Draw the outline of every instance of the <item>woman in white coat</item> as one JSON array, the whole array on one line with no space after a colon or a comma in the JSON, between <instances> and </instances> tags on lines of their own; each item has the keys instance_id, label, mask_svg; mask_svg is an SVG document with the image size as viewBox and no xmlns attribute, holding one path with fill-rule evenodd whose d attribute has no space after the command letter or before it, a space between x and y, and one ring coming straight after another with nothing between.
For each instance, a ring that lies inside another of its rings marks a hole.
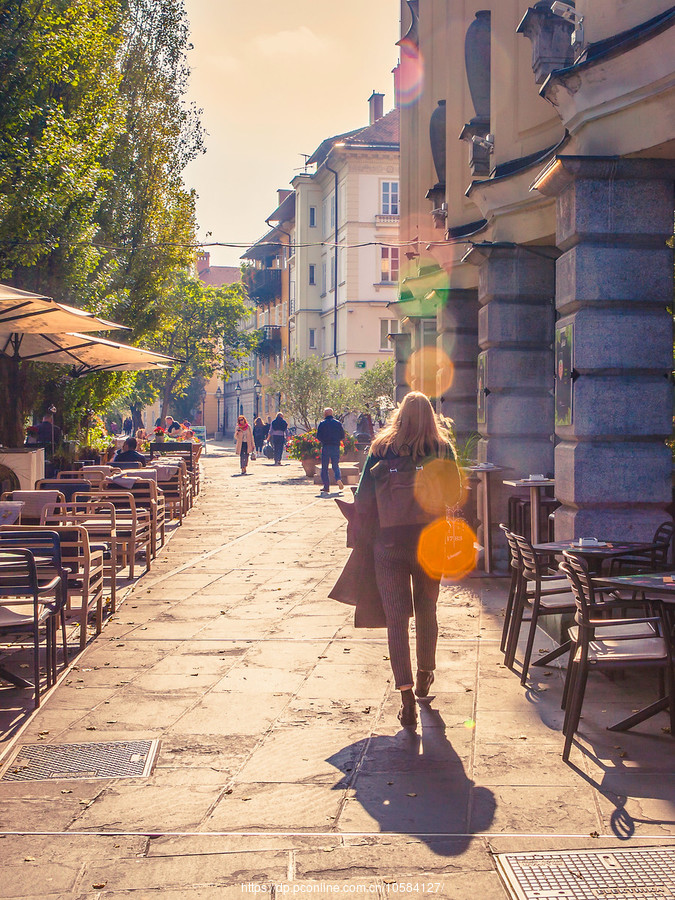
<instances>
[{"instance_id":1,"label":"woman in white coat","mask_svg":"<svg viewBox=\"0 0 675 900\"><path fill-rule=\"evenodd\" d=\"M239 415L234 435L236 451L240 457L241 474L246 476L249 456L254 450L254 439L251 427L244 415Z\"/></svg>"}]
</instances>

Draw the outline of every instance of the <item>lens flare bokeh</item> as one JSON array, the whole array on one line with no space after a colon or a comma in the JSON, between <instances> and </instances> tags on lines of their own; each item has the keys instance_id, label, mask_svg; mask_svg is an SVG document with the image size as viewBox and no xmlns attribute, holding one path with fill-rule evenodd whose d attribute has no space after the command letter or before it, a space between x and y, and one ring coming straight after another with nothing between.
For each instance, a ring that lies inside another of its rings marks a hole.
<instances>
[{"instance_id":1,"label":"lens flare bokeh","mask_svg":"<svg viewBox=\"0 0 675 900\"><path fill-rule=\"evenodd\" d=\"M476 537L469 524L459 517L447 518L438 519L422 531L418 546L418 561L428 575L435 579L445 578L453 580L461 580L476 567L476 551L474 544Z\"/></svg>"},{"instance_id":2,"label":"lens flare bokeh","mask_svg":"<svg viewBox=\"0 0 675 900\"><path fill-rule=\"evenodd\" d=\"M418 47L410 39L404 38L399 42L401 67L400 68L400 100L401 106L409 106L415 103L421 96L424 80L424 63Z\"/></svg>"},{"instance_id":3,"label":"lens flare bokeh","mask_svg":"<svg viewBox=\"0 0 675 900\"><path fill-rule=\"evenodd\" d=\"M413 352L410 356L406 365L406 383L431 396L440 396L451 387L454 379L454 365L447 355L434 346L427 346Z\"/></svg>"},{"instance_id":4,"label":"lens flare bokeh","mask_svg":"<svg viewBox=\"0 0 675 900\"><path fill-rule=\"evenodd\" d=\"M414 491L416 501L425 511L438 516L445 516L446 508L453 508L463 505L463 481L456 461L447 459L434 459L417 471L415 480Z\"/></svg>"}]
</instances>

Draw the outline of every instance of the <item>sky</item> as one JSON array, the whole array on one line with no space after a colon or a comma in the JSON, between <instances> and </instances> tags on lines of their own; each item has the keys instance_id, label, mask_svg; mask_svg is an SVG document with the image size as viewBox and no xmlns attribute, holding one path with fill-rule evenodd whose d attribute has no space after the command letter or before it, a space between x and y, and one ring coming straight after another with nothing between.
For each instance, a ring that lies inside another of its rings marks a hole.
<instances>
[{"instance_id":1,"label":"sky","mask_svg":"<svg viewBox=\"0 0 675 900\"><path fill-rule=\"evenodd\" d=\"M249 0L245 3L228 0L185 0L194 48L187 57L192 71L189 97L202 111L202 122L206 130L206 153L190 164L184 175L186 187L196 189L199 240L250 245L266 232L265 220L277 206L277 189L286 188L303 162L302 154L311 154L325 137L368 125L368 98L373 90L385 93L385 112L393 107L393 69L398 60L399 0ZM243 248L210 248L212 265L238 265Z\"/></svg>"}]
</instances>

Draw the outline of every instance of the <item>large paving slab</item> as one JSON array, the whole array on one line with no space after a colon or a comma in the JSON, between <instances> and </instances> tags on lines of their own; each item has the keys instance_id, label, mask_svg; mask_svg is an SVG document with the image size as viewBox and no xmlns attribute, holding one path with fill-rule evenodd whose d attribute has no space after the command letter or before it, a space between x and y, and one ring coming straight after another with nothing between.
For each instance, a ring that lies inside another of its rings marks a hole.
<instances>
[{"instance_id":1,"label":"large paving slab","mask_svg":"<svg viewBox=\"0 0 675 900\"><path fill-rule=\"evenodd\" d=\"M438 669L430 702L421 705L418 735L400 730L384 631L354 629L351 609L328 600L328 593L346 559L344 521L333 503L320 498L295 462L276 468L261 460L250 466L254 477L239 479L233 452L221 450L206 458L202 495L149 572L132 587L102 633L78 658L18 735L10 723L25 714L21 691L0 690L0 725L8 723L0 749L8 759L14 744L158 739L156 766L147 777L0 782L0 898L146 898L212 900L258 893L311 893L321 897L363 890L383 897L395 893L434 893L459 900L505 898L491 857L494 852L675 844L675 751L664 714L628 734L611 734L605 727L651 699L657 690L654 678L591 679L579 736L568 765L561 763L561 701L566 659L546 669L534 667L526 689L504 665L499 645L506 595L506 578L476 578L441 588ZM552 646L542 633L534 654Z\"/></svg>"}]
</instances>

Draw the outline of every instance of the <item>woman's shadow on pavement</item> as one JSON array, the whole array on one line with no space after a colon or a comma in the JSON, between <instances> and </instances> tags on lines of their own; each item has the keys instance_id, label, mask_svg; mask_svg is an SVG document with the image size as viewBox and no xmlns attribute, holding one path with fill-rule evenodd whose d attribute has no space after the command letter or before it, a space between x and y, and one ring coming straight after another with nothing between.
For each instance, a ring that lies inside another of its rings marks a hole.
<instances>
[{"instance_id":1,"label":"woman's shadow on pavement","mask_svg":"<svg viewBox=\"0 0 675 900\"><path fill-rule=\"evenodd\" d=\"M494 794L486 788L476 786L467 776L459 756L447 738L445 724L438 711L425 704L420 704L421 729L414 733L402 730L393 736L376 735L347 746L326 760L346 774L333 789L351 788L353 797L348 799L339 818L340 831L405 833L419 838L438 854L447 856L458 855L466 851L473 837L489 828L496 808ZM458 731L458 743L464 740L470 741L470 736Z\"/></svg>"}]
</instances>

